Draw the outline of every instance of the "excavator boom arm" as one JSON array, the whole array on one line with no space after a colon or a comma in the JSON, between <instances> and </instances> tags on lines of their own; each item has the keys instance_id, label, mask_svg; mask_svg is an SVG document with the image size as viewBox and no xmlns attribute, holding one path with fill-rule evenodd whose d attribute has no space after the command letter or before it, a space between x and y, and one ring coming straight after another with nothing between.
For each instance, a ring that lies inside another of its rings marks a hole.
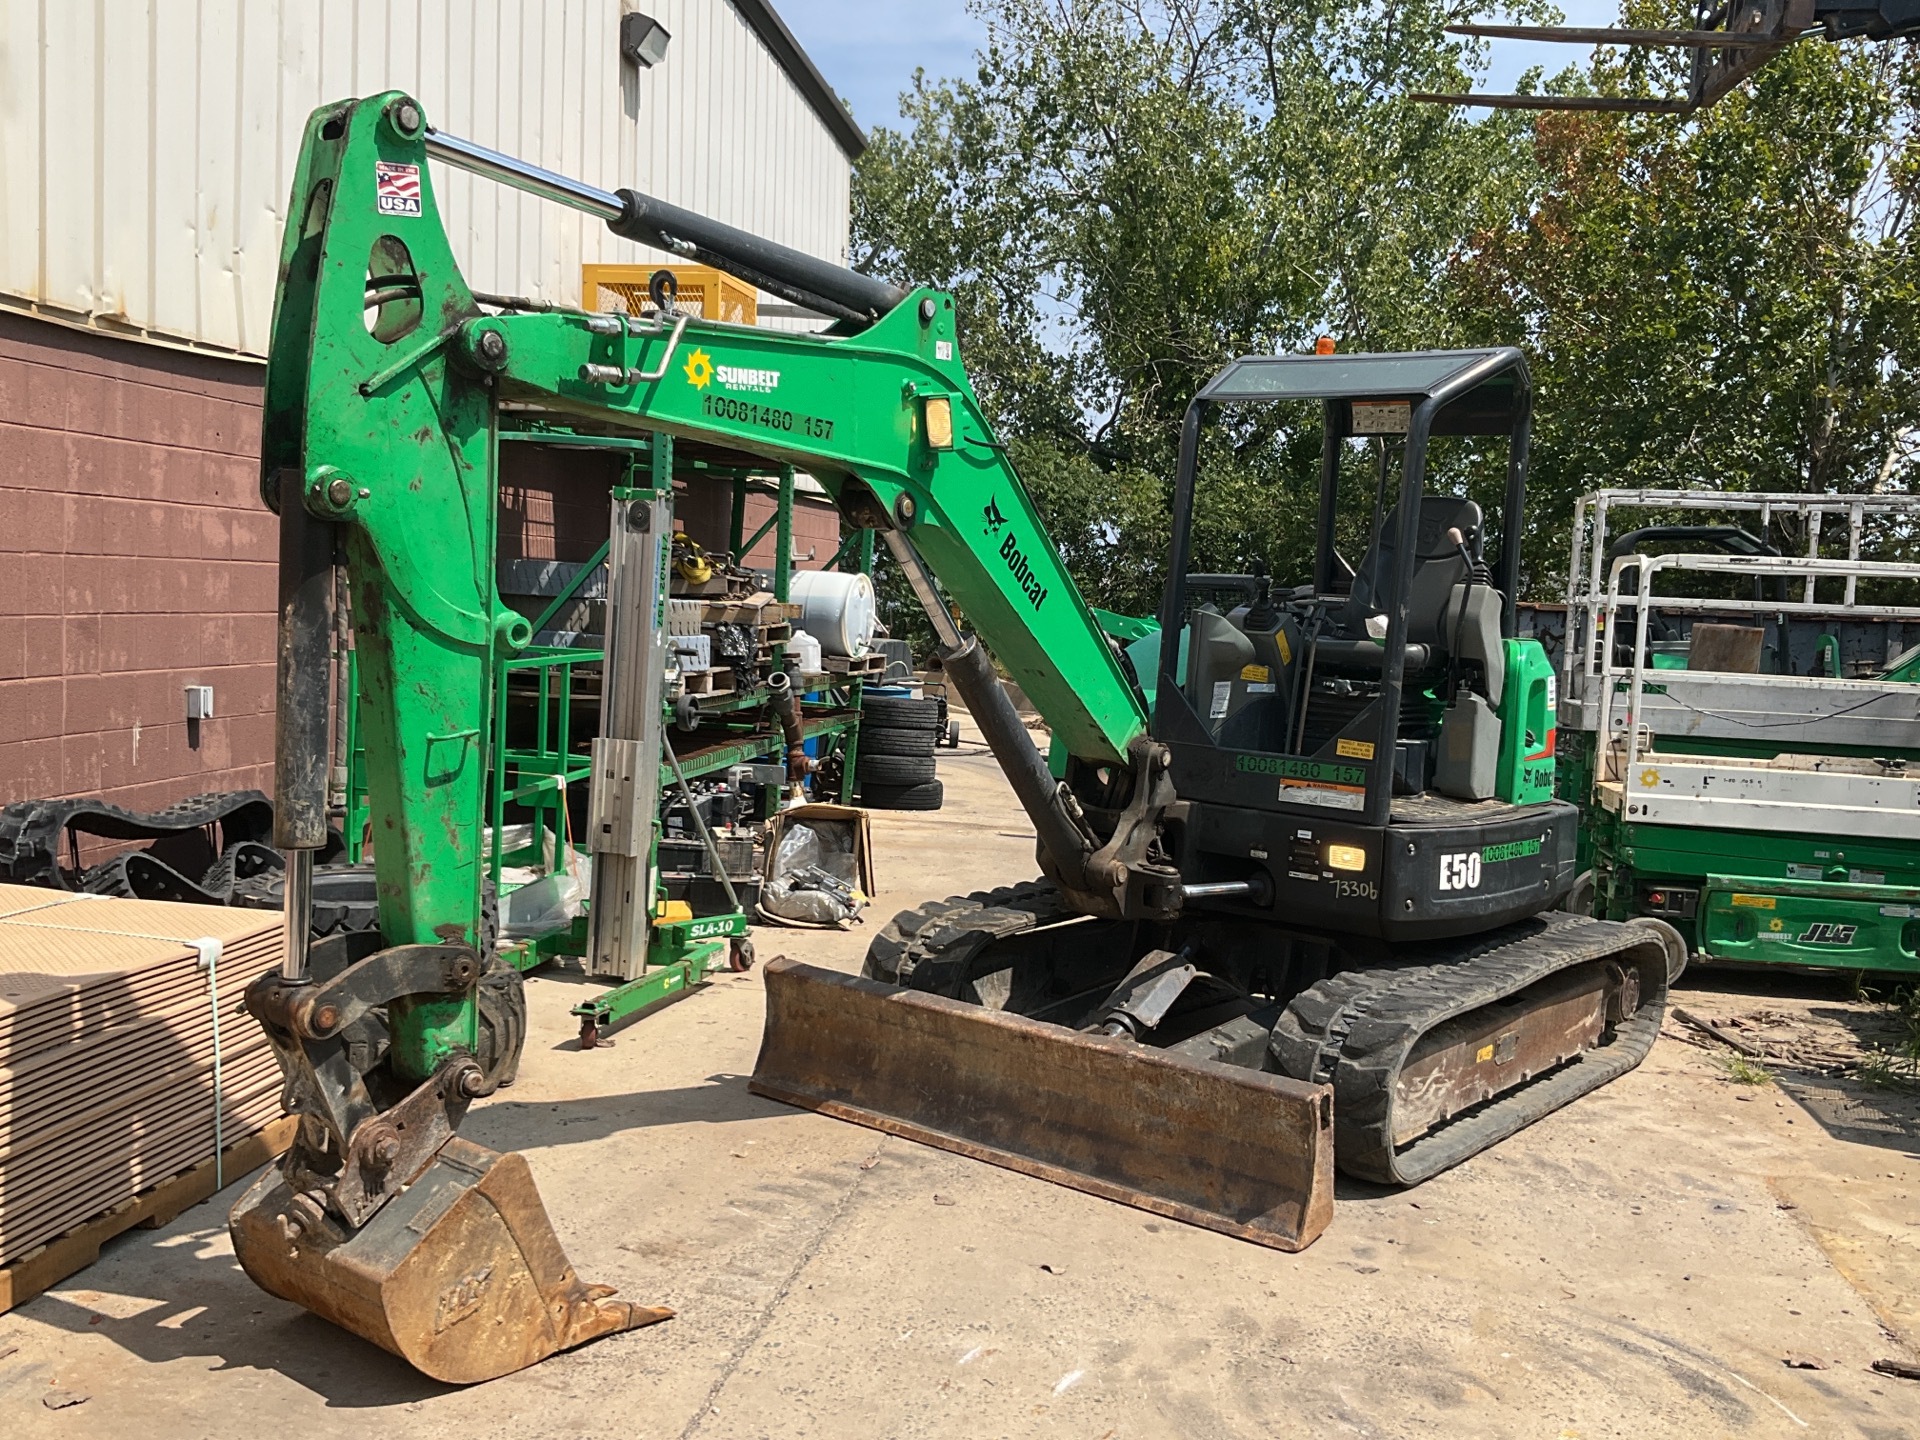
<instances>
[{"instance_id":1,"label":"excavator boom arm","mask_svg":"<svg viewBox=\"0 0 1920 1440\"><path fill-rule=\"evenodd\" d=\"M947 671L1036 826L1042 865L1079 912L1129 918L1178 910L1179 876L1152 849L1171 790L1138 690L1068 574L960 364L952 299L934 291L905 292L630 192L604 192L432 131L418 102L397 92L325 107L309 118L288 213L266 384L261 493L281 521L275 840L288 852L286 962L250 986L247 1005L272 1040L301 1129L287 1157L237 1204L229 1221L238 1257L256 1281L451 1381L490 1379L592 1338L667 1317L582 1283L557 1245L524 1161L471 1145L456 1134L468 1103L504 1080L521 1032L496 996L481 901L483 795L496 660L529 644L532 627L496 591L499 427L503 406L597 430L656 432L807 469L857 524L881 531L940 635ZM610 315L507 302L484 310L461 273L439 215L428 160L435 157L594 213L618 235L711 262L839 318L832 334L808 335L713 323L680 315L662 290L652 315ZM347 572L381 933L310 941L308 887L326 832L335 564ZM1073 755L1133 784L1109 836L1096 835L1069 791L1050 777L981 648L962 632L935 586L934 575ZM1325 1222L1324 1166L1306 1165L1300 1222L1259 1222L1291 1244ZM1291 1124L1320 1155L1327 1126L1318 1088L1281 1084ZM387 1046L352 1040L350 1028L382 1013Z\"/></svg>"}]
</instances>

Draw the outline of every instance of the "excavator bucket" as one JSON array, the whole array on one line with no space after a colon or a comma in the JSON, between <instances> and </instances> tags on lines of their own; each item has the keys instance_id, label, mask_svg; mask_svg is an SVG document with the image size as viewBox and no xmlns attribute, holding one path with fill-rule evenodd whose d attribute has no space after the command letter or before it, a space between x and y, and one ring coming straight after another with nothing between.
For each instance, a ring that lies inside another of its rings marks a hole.
<instances>
[{"instance_id":1,"label":"excavator bucket","mask_svg":"<svg viewBox=\"0 0 1920 1440\"><path fill-rule=\"evenodd\" d=\"M778 958L766 965L767 1013L763 1043L750 1085L753 1092L1278 1249L1297 1252L1315 1240L1332 1218L1332 1095L1329 1087L1167 1052Z\"/></svg>"},{"instance_id":2,"label":"excavator bucket","mask_svg":"<svg viewBox=\"0 0 1920 1440\"><path fill-rule=\"evenodd\" d=\"M391 1351L434 1379L461 1385L495 1379L592 1339L668 1319L674 1312L610 1300L611 1287L583 1285L566 1259L523 1155L496 1152L456 1137L446 1143L418 1179L345 1238L324 1218L309 1229L294 1218L301 1209L276 1168L257 1181L231 1211L230 1228L237 1254L247 1274L261 1287Z\"/></svg>"}]
</instances>

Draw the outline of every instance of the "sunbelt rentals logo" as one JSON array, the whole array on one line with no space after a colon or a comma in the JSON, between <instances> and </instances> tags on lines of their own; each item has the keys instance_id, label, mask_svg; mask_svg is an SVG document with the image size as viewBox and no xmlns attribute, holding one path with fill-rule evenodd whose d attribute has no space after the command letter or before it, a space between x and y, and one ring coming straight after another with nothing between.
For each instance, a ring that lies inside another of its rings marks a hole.
<instances>
[{"instance_id":1,"label":"sunbelt rentals logo","mask_svg":"<svg viewBox=\"0 0 1920 1440\"><path fill-rule=\"evenodd\" d=\"M706 351L696 348L689 356L684 369L685 376L693 388L704 391L711 384L717 384L720 389L737 393L771 394L779 387L781 372L774 369L716 364Z\"/></svg>"}]
</instances>

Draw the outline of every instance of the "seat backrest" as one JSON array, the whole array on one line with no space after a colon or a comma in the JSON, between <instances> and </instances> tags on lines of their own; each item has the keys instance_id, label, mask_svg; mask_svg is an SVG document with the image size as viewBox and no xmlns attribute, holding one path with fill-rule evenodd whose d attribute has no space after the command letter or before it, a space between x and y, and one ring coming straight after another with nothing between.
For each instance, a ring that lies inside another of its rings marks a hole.
<instances>
[{"instance_id":1,"label":"seat backrest","mask_svg":"<svg viewBox=\"0 0 1920 1440\"><path fill-rule=\"evenodd\" d=\"M1415 564L1409 598L1409 644L1445 645L1442 620L1454 587L1466 579L1468 566L1446 534L1455 527L1468 537L1475 559L1479 559L1483 512L1476 502L1464 498L1427 494L1421 499L1416 541ZM1400 507L1396 504L1386 515L1378 533L1356 571L1348 600L1342 612L1340 628L1354 639L1364 635L1365 619L1386 609L1380 598L1387 592L1398 564L1397 545Z\"/></svg>"}]
</instances>

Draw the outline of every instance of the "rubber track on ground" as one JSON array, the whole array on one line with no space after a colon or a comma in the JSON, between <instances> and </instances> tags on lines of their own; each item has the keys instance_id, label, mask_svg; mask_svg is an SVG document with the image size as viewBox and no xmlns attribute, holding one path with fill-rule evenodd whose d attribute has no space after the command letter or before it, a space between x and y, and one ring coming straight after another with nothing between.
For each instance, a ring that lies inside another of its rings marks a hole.
<instances>
[{"instance_id":1,"label":"rubber track on ground","mask_svg":"<svg viewBox=\"0 0 1920 1440\"><path fill-rule=\"evenodd\" d=\"M201 794L154 812L133 812L92 797L69 800L26 800L0 807L0 879L64 889L70 887L60 865L63 836L68 829L113 840L155 840L218 823L222 828L223 848L238 840L269 840L273 814L271 801L259 790Z\"/></svg>"},{"instance_id":2,"label":"rubber track on ground","mask_svg":"<svg viewBox=\"0 0 1920 1440\"><path fill-rule=\"evenodd\" d=\"M1270 1040L1270 1055L1281 1074L1334 1086L1335 1159L1343 1173L1382 1183L1412 1185L1460 1162L1640 1064L1660 1031L1666 1003L1666 956L1658 937L1624 925L1561 914L1538 916L1485 936L1426 949L1439 962L1345 971L1304 991L1289 1004ZM1394 1085L1416 1040L1454 1016L1495 1002L1561 970L1594 960L1623 956L1644 946L1659 957L1642 968L1641 1007L1612 1031L1610 1041L1514 1090L1498 1095L1396 1150L1393 1140Z\"/></svg>"},{"instance_id":3,"label":"rubber track on ground","mask_svg":"<svg viewBox=\"0 0 1920 1440\"><path fill-rule=\"evenodd\" d=\"M278 851L258 841L235 841L196 883L146 850L116 857L84 872L80 887L85 893L126 898L218 905L230 904L237 877L245 879L266 871L282 869L284 863Z\"/></svg>"},{"instance_id":4,"label":"rubber track on ground","mask_svg":"<svg viewBox=\"0 0 1920 1440\"><path fill-rule=\"evenodd\" d=\"M366 931L378 928L377 888L372 863L355 866L316 866L313 871L311 932L316 938L337 933ZM272 870L235 882L230 903L239 908L279 910L284 907L285 871Z\"/></svg>"}]
</instances>

